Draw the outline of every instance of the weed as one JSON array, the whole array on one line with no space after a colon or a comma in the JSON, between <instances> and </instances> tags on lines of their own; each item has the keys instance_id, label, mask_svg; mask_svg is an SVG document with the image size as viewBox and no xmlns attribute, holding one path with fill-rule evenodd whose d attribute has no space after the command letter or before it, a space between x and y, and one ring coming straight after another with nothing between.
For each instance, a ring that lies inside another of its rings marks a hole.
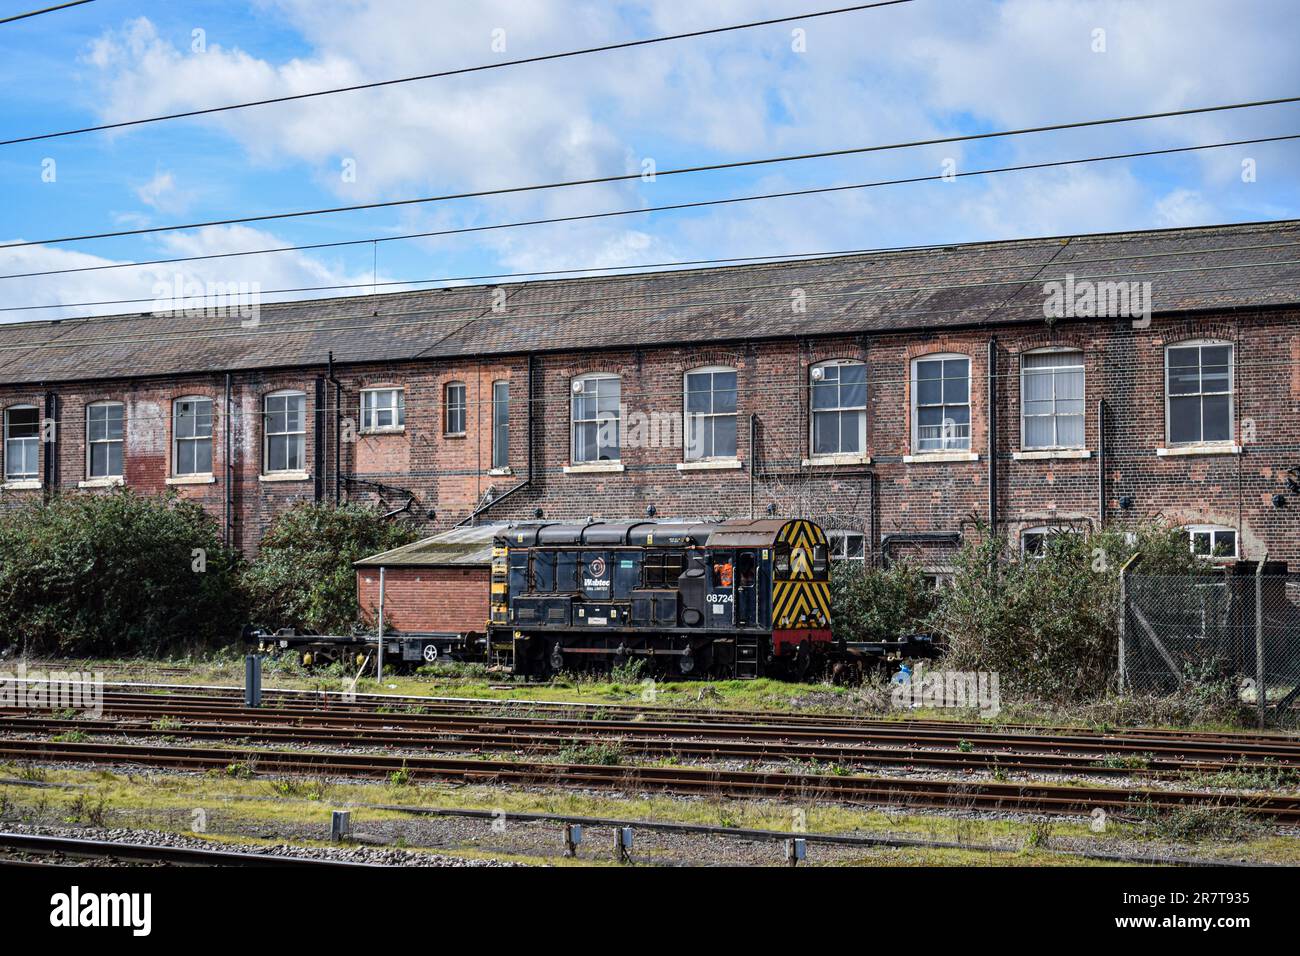
<instances>
[{"instance_id":1,"label":"weed","mask_svg":"<svg viewBox=\"0 0 1300 956\"><path fill-rule=\"evenodd\" d=\"M614 766L621 764L624 757L624 750L621 742L615 741L610 743L596 742L583 745L578 744L567 746L558 751L557 756L560 762L575 764Z\"/></svg>"}]
</instances>

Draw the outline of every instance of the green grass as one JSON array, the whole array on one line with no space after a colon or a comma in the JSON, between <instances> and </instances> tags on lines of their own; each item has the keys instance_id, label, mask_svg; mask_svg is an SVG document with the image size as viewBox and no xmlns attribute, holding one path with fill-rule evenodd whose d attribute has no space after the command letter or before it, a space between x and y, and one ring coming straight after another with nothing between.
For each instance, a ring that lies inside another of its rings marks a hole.
<instances>
[{"instance_id":1,"label":"green grass","mask_svg":"<svg viewBox=\"0 0 1300 956\"><path fill-rule=\"evenodd\" d=\"M366 821L414 819L408 814L368 808L388 804L642 820L660 820L728 827L823 833L869 833L967 845L999 843L1019 851L994 854L973 850L865 848L854 861L866 865L1093 865L1091 861L1050 852L1070 843L1105 850L1113 838L1154 846L1172 839L1191 844L1197 856L1300 864L1300 840L1208 811L1189 811L1171 820L1144 819L1139 811L1137 825L1113 824L1106 834L1093 834L1086 823L1054 820L1049 824L871 811L848 807L709 798L686 799L656 795L626 797L577 791L408 783L395 788L388 781L328 783L313 778L249 777L238 774L187 775L75 769L43 769L39 779L59 786L39 790L0 782L0 807L6 819L21 819L41 808L59 819L109 818L113 825L147 826L187 832L194 808L201 807L256 832L273 831L276 826L319 826L323 845L331 810L353 807L354 825L363 830ZM20 776L20 766L0 766L0 777ZM438 849L439 853L472 857L479 851Z\"/></svg>"}]
</instances>

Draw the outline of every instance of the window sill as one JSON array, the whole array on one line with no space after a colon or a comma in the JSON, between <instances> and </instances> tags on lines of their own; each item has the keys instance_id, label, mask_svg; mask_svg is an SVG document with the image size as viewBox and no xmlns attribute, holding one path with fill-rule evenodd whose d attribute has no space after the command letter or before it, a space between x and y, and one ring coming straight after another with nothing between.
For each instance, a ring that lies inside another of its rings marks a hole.
<instances>
[{"instance_id":1,"label":"window sill","mask_svg":"<svg viewBox=\"0 0 1300 956\"><path fill-rule=\"evenodd\" d=\"M259 475L258 480L263 483L300 482L311 480L311 476L304 471L293 471L291 472L277 472Z\"/></svg>"},{"instance_id":2,"label":"window sill","mask_svg":"<svg viewBox=\"0 0 1300 956\"><path fill-rule=\"evenodd\" d=\"M1035 450L1017 451L1012 454L1013 460L1051 460L1090 459L1093 451L1086 449L1039 449Z\"/></svg>"},{"instance_id":3,"label":"window sill","mask_svg":"<svg viewBox=\"0 0 1300 956\"><path fill-rule=\"evenodd\" d=\"M398 426L394 427L385 427L365 428L361 430L359 434L363 436L374 436L404 434L405 430L405 426Z\"/></svg>"},{"instance_id":4,"label":"window sill","mask_svg":"<svg viewBox=\"0 0 1300 956\"><path fill-rule=\"evenodd\" d=\"M79 489L87 489L120 487L125 484L123 476L108 476L83 480L78 483Z\"/></svg>"},{"instance_id":5,"label":"window sill","mask_svg":"<svg viewBox=\"0 0 1300 956\"><path fill-rule=\"evenodd\" d=\"M514 472L512 467L507 466L505 467L490 469L487 474L494 477L513 476Z\"/></svg>"},{"instance_id":6,"label":"window sill","mask_svg":"<svg viewBox=\"0 0 1300 956\"><path fill-rule=\"evenodd\" d=\"M828 467L842 465L870 465L872 460L870 456L858 454L838 454L834 455L816 455L802 460L802 467Z\"/></svg>"},{"instance_id":7,"label":"window sill","mask_svg":"<svg viewBox=\"0 0 1300 956\"><path fill-rule=\"evenodd\" d=\"M1181 456L1217 455L1233 455L1241 453L1241 446L1235 443L1224 442L1168 447L1159 447L1155 449L1156 455L1160 457Z\"/></svg>"},{"instance_id":8,"label":"window sill","mask_svg":"<svg viewBox=\"0 0 1300 956\"><path fill-rule=\"evenodd\" d=\"M741 461L737 458L718 458L714 459L703 459L676 463L676 469L680 472L730 470L740 470L743 466Z\"/></svg>"},{"instance_id":9,"label":"window sill","mask_svg":"<svg viewBox=\"0 0 1300 956\"><path fill-rule=\"evenodd\" d=\"M212 474L205 474L199 475L192 475L172 476L165 478L165 484L171 486L197 485L214 484L216 480Z\"/></svg>"},{"instance_id":10,"label":"window sill","mask_svg":"<svg viewBox=\"0 0 1300 956\"><path fill-rule=\"evenodd\" d=\"M462 439L466 438L466 432L444 432L442 436L445 439Z\"/></svg>"},{"instance_id":11,"label":"window sill","mask_svg":"<svg viewBox=\"0 0 1300 956\"><path fill-rule=\"evenodd\" d=\"M582 474L617 473L625 471L624 465L620 462L594 462L566 466L562 469L564 474Z\"/></svg>"},{"instance_id":12,"label":"window sill","mask_svg":"<svg viewBox=\"0 0 1300 956\"><path fill-rule=\"evenodd\" d=\"M6 491L40 490L42 486L40 479L17 479L6 481L0 488Z\"/></svg>"},{"instance_id":13,"label":"window sill","mask_svg":"<svg viewBox=\"0 0 1300 956\"><path fill-rule=\"evenodd\" d=\"M938 463L971 462L979 461L980 457L979 453L960 451L952 452L925 452L903 456L903 463Z\"/></svg>"}]
</instances>

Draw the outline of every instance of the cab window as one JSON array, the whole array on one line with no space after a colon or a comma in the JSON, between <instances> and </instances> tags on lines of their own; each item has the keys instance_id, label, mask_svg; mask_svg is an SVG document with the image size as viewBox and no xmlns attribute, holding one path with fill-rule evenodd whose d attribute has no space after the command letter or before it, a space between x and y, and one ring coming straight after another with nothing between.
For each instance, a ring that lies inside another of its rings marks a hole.
<instances>
[{"instance_id":1,"label":"cab window","mask_svg":"<svg viewBox=\"0 0 1300 956\"><path fill-rule=\"evenodd\" d=\"M555 588L555 565L556 553L548 551L538 551L533 554L532 570L533 574L533 590L539 592L552 592Z\"/></svg>"}]
</instances>

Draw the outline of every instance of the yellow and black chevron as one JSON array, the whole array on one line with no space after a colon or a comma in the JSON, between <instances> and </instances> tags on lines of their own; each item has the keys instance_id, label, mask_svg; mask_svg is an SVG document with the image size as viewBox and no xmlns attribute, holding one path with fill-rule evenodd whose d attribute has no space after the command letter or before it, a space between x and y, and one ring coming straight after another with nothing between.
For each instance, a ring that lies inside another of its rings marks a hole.
<instances>
[{"instance_id":1,"label":"yellow and black chevron","mask_svg":"<svg viewBox=\"0 0 1300 956\"><path fill-rule=\"evenodd\" d=\"M815 572L813 558L814 546L827 546L825 534L816 523L805 520L795 520L784 524L777 536L777 542L788 545L790 550L789 580L773 580L772 625L773 629L822 629L830 626L830 590L826 572L819 575Z\"/></svg>"}]
</instances>

